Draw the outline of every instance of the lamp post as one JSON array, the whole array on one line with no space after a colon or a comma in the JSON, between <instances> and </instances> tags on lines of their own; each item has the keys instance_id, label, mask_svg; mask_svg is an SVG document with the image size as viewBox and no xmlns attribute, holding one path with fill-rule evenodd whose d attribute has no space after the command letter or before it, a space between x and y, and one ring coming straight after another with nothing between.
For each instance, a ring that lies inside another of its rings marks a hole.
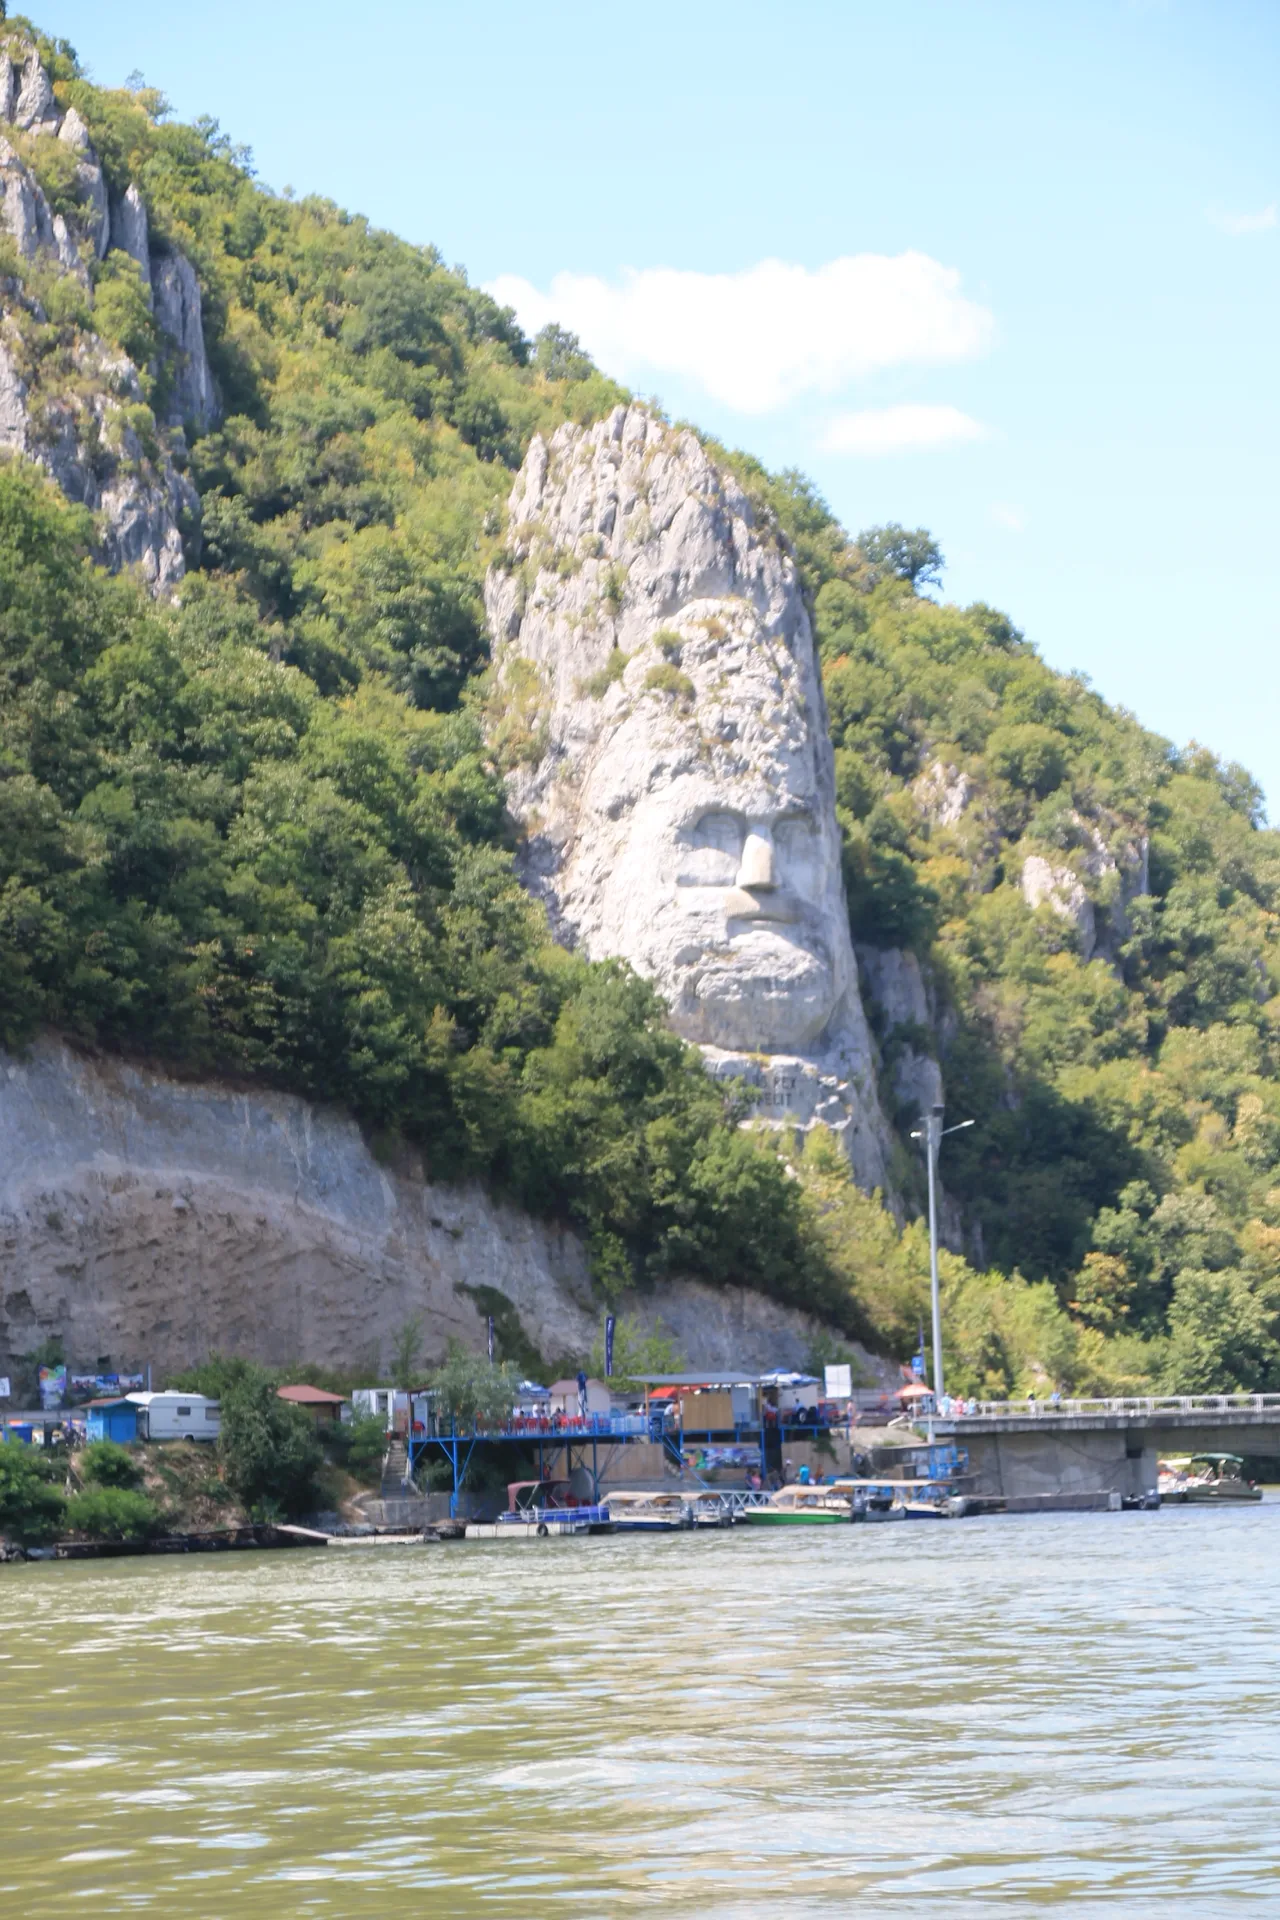
<instances>
[{"instance_id":1,"label":"lamp post","mask_svg":"<svg viewBox=\"0 0 1280 1920\"><path fill-rule=\"evenodd\" d=\"M923 1128L912 1132L911 1138L924 1140L927 1154L930 1250L933 1366L933 1390L935 1405L944 1389L938 1262L937 1203L937 1160L942 1137L948 1134L973 1125L974 1120L967 1120L949 1128L943 1128L944 1106L940 1103L932 1106Z\"/></svg>"}]
</instances>

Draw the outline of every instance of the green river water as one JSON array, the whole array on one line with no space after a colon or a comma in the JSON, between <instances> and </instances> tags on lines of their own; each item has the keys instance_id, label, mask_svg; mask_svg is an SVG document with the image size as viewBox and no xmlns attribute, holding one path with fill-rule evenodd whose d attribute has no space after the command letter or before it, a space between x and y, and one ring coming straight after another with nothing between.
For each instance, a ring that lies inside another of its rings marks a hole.
<instances>
[{"instance_id":1,"label":"green river water","mask_svg":"<svg viewBox=\"0 0 1280 1920\"><path fill-rule=\"evenodd\" d=\"M687 1915L719 1920L782 1916L1032 1915L1059 1906L1116 1917L1280 1914L1280 1499L1259 1507L714 1534L47 1564L0 1568L0 1914L20 1920L58 1915L389 1916Z\"/></svg>"}]
</instances>

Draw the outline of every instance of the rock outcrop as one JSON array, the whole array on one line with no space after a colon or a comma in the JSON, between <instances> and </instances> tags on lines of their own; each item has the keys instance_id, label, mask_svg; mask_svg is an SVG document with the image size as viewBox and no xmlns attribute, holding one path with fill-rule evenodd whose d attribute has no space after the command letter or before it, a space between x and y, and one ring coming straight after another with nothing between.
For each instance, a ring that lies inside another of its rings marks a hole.
<instances>
[{"instance_id":1,"label":"rock outcrop","mask_svg":"<svg viewBox=\"0 0 1280 1920\"><path fill-rule=\"evenodd\" d=\"M919 1116L944 1099L942 1074L936 1056L936 1023L917 956L909 950L858 945L856 950L868 999L876 1017L881 1048L885 1056L897 1105L905 1112Z\"/></svg>"},{"instance_id":2,"label":"rock outcrop","mask_svg":"<svg viewBox=\"0 0 1280 1920\"><path fill-rule=\"evenodd\" d=\"M71 351L75 378L67 380L65 367L47 374L37 335L46 319L39 276L0 281L0 445L42 464L69 497L93 511L99 526L99 556L109 568L136 567L154 592L171 592L185 571L184 542L198 527L199 498L185 475L185 427L203 431L217 418L217 398L204 337L199 283L185 256L153 247L144 198L135 182L112 196L87 126L74 106L63 113L36 49L15 36L0 46L0 120L11 132L0 131L0 227L13 242L21 264L72 277L92 304L91 265L114 249L134 259L164 342L161 389L168 395L159 421L147 405L147 369L139 368L87 326L77 327ZM36 175L41 139L54 136L75 153L79 201L70 214L54 213Z\"/></svg>"},{"instance_id":3,"label":"rock outcrop","mask_svg":"<svg viewBox=\"0 0 1280 1920\"><path fill-rule=\"evenodd\" d=\"M1053 859L1034 851L1024 856L1019 883L1024 900L1033 910L1043 904L1074 928L1081 958L1087 962L1096 955L1113 961L1120 942L1129 935L1129 909L1135 899L1149 891L1149 843L1145 835L1123 832L1114 821L1111 840L1104 834L1101 821L1088 821L1074 811L1069 818L1074 849L1068 859Z\"/></svg>"},{"instance_id":4,"label":"rock outcrop","mask_svg":"<svg viewBox=\"0 0 1280 1920\"><path fill-rule=\"evenodd\" d=\"M160 1375L191 1365L216 1349L282 1365L305 1360L342 1367L388 1363L398 1331L419 1321L424 1365L441 1357L450 1338L481 1349L489 1305L471 1289L494 1288L510 1301L526 1334L551 1363L588 1352L604 1311L592 1295L585 1249L574 1233L496 1202L479 1188L433 1185L416 1162L381 1165L350 1118L292 1096L180 1081L115 1060L91 1059L50 1038L21 1060L0 1055L0 1375L17 1371L22 1357L55 1338L76 1366L155 1367ZM670 1333L696 1364L801 1364L818 1326L806 1316L755 1295L676 1281L622 1307Z\"/></svg>"},{"instance_id":5,"label":"rock outcrop","mask_svg":"<svg viewBox=\"0 0 1280 1920\"><path fill-rule=\"evenodd\" d=\"M716 467L692 432L672 430L636 404L589 428L563 425L548 444L536 437L511 495L507 551L485 588L497 667L492 742L509 763L509 803L526 826L525 879L545 900L558 935L594 957L623 956L662 990L676 1031L700 1046L711 1072L756 1083L760 1118L801 1128L822 1120L844 1139L860 1181L884 1185L889 1134L877 1100L874 1049L861 1002L841 878L832 753L812 633L790 553L732 476Z\"/></svg>"}]
</instances>

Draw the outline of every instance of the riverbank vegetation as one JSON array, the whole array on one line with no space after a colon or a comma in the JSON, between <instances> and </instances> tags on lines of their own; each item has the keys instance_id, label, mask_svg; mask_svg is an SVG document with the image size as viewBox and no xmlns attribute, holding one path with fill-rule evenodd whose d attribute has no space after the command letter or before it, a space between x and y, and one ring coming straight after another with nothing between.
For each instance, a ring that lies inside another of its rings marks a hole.
<instances>
[{"instance_id":1,"label":"riverbank vegetation","mask_svg":"<svg viewBox=\"0 0 1280 1920\"><path fill-rule=\"evenodd\" d=\"M82 113L114 191L140 186L157 247L180 246L197 268L223 419L189 451L202 508L180 597L164 606L93 568L91 520L20 462L0 468L0 1042L19 1049L42 1025L185 1072L263 1081L350 1108L381 1153L413 1146L432 1178L475 1178L582 1231L603 1296L674 1273L771 1292L896 1355L917 1341L922 1240L854 1190L817 1141L791 1170L667 1028L657 996L624 968L563 952L514 876L502 783L484 750L482 576L501 537L504 499L532 432L601 414L621 393L558 328L533 340L457 270L319 199L270 194L215 124L173 125L156 93L100 90L50 44L58 95ZM1276 1052L1279 847L1248 776L1201 749L1174 750L1071 676L1052 673L1002 613L934 601L943 560L927 534L889 526L851 540L805 481L727 456L793 542L814 614L831 718L854 939L918 955L933 1003L928 1025L881 1032L887 1103L903 1049L940 1054L952 1113L979 1123L947 1145L944 1178L963 1209L968 1257L945 1262L957 1384L997 1393L1038 1382L1263 1385L1280 1381L1280 1080ZM111 255L94 312L116 344L147 355L146 315ZM899 1174L919 1200L905 1142ZM249 1474L244 1497L271 1498Z\"/></svg>"}]
</instances>

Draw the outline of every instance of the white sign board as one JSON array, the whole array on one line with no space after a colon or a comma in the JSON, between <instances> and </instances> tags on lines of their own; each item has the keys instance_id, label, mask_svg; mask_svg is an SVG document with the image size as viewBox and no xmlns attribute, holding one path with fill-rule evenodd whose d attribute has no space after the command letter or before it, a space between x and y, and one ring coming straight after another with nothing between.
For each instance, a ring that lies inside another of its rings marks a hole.
<instances>
[{"instance_id":1,"label":"white sign board","mask_svg":"<svg viewBox=\"0 0 1280 1920\"><path fill-rule=\"evenodd\" d=\"M829 1400L846 1399L852 1396L851 1364L839 1364L824 1366L825 1398Z\"/></svg>"},{"instance_id":2,"label":"white sign board","mask_svg":"<svg viewBox=\"0 0 1280 1920\"><path fill-rule=\"evenodd\" d=\"M8 1376L0 1376L0 1399L6 1399L11 1397L11 1384Z\"/></svg>"}]
</instances>

